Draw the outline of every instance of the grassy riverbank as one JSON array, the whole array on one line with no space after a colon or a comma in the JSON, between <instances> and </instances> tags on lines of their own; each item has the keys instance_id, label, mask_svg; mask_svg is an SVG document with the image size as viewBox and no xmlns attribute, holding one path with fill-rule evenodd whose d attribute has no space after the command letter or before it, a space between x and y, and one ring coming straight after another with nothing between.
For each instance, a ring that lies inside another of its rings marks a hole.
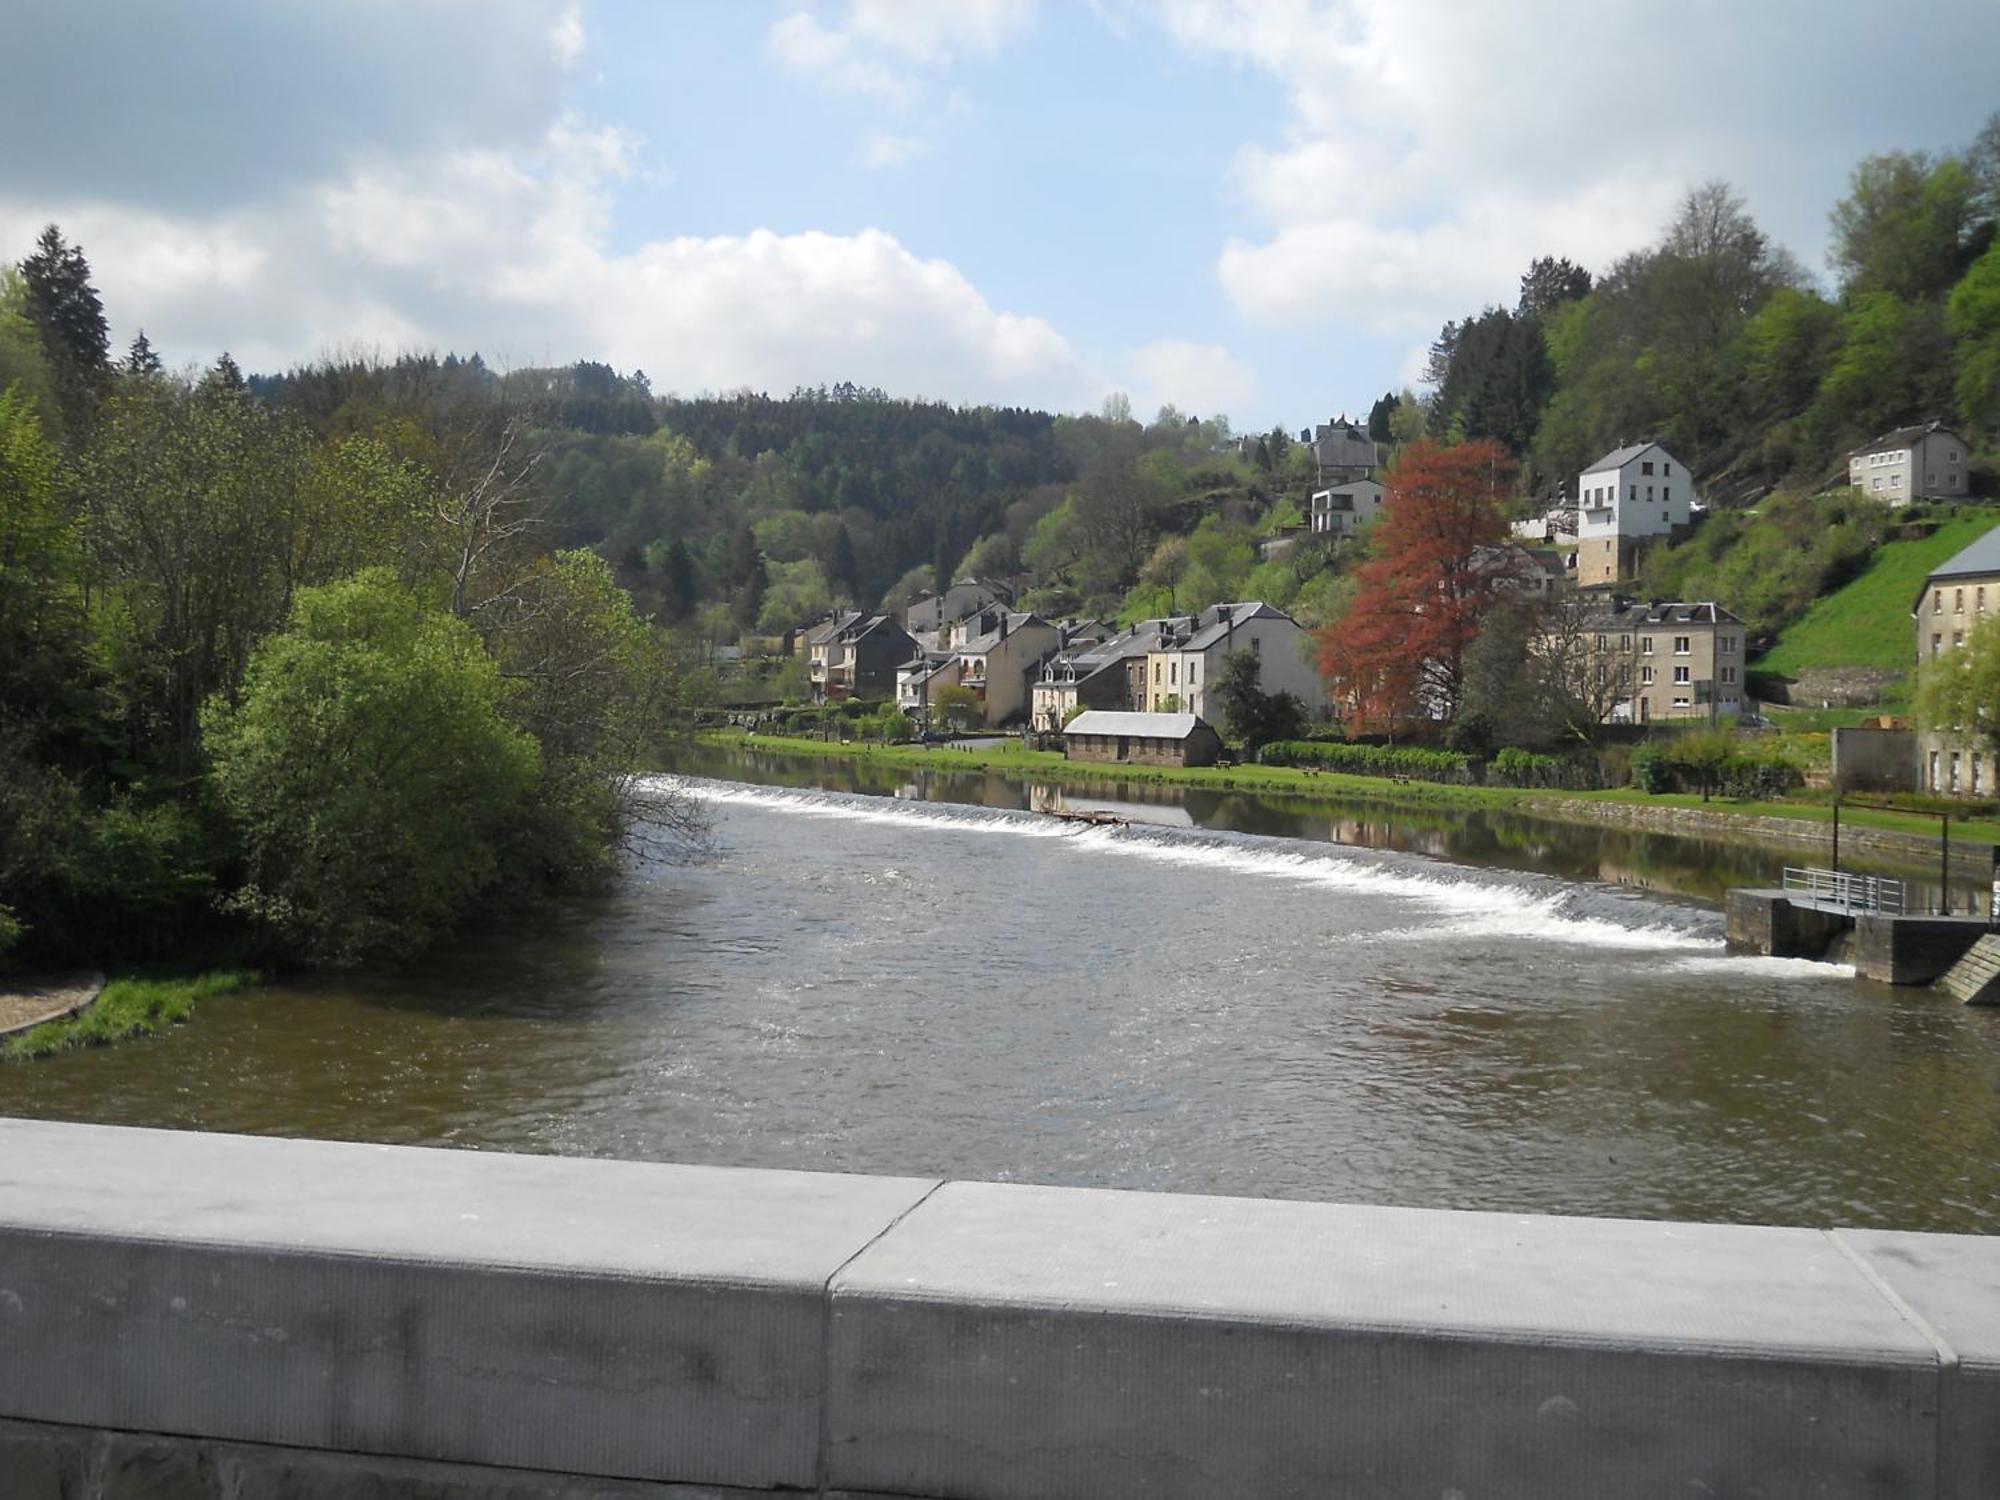
<instances>
[{"instance_id":1,"label":"grassy riverbank","mask_svg":"<svg viewBox=\"0 0 2000 1500\"><path fill-rule=\"evenodd\" d=\"M734 730L705 732L702 742L770 753L937 771L993 771L1051 781L1157 783L1226 790L1276 791L1367 800L1391 806L1516 809L1542 816L1599 822L1591 804L1625 804L1659 808L1684 808L1747 825L1756 818L1776 818L1823 824L1832 821L1829 803L1809 801L1748 801L1679 794L1649 794L1633 788L1588 792L1437 784L1295 768L1253 765L1195 768L1124 766L1068 761L1061 753L1023 750L1018 743L970 751L750 734ZM1917 814L1847 806L1841 812L1843 827L1878 829L1935 839L1939 820ZM2000 822L1953 820L1954 840L2000 843Z\"/></svg>"},{"instance_id":2,"label":"grassy riverbank","mask_svg":"<svg viewBox=\"0 0 2000 1500\"><path fill-rule=\"evenodd\" d=\"M253 970L217 970L191 976L168 978L124 978L111 981L88 1008L73 1018L46 1023L0 1043L0 1059L27 1060L78 1047L96 1045L154 1033L186 1020L200 1001L245 988L260 979Z\"/></svg>"}]
</instances>

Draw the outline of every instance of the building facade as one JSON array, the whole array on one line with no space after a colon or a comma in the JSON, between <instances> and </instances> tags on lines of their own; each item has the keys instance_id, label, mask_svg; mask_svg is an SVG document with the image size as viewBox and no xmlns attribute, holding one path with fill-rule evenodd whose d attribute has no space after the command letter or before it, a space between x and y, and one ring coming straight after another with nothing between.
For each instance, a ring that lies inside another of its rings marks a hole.
<instances>
[{"instance_id":1,"label":"building facade","mask_svg":"<svg viewBox=\"0 0 2000 1500\"><path fill-rule=\"evenodd\" d=\"M1142 705L1151 712L1181 711L1200 715L1210 712L1209 686L1221 673L1224 660L1233 652L1248 651L1259 661L1259 684L1265 693L1289 692L1300 698L1311 714L1324 713L1329 701L1325 683L1305 654L1306 632L1285 612L1258 601L1214 605L1197 615L1161 621L1147 648Z\"/></svg>"},{"instance_id":2,"label":"building facade","mask_svg":"<svg viewBox=\"0 0 2000 1500\"><path fill-rule=\"evenodd\" d=\"M1586 587L1612 585L1633 575L1639 550L1652 540L1667 537L1690 522L1695 497L1691 478L1686 469L1657 443L1644 443L1612 450L1584 471L1578 479L1577 583Z\"/></svg>"},{"instance_id":3,"label":"building facade","mask_svg":"<svg viewBox=\"0 0 2000 1500\"><path fill-rule=\"evenodd\" d=\"M1178 766L1204 766L1214 764L1221 754L1221 739L1213 728L1193 713L1087 711L1077 716L1063 731L1064 752L1067 759L1145 765Z\"/></svg>"},{"instance_id":4,"label":"building facade","mask_svg":"<svg viewBox=\"0 0 2000 1500\"><path fill-rule=\"evenodd\" d=\"M1964 440L1937 420L1888 432L1849 454L1850 486L1894 508L1924 498L1962 499L1968 497L1970 451Z\"/></svg>"},{"instance_id":5,"label":"building facade","mask_svg":"<svg viewBox=\"0 0 2000 1500\"><path fill-rule=\"evenodd\" d=\"M806 632L809 680L815 700L824 701L851 697L888 698L895 690L897 668L912 655L916 642L889 616L850 611L837 613Z\"/></svg>"},{"instance_id":6,"label":"building facade","mask_svg":"<svg viewBox=\"0 0 2000 1500\"><path fill-rule=\"evenodd\" d=\"M1638 602L1616 597L1608 603L1583 611L1569 628L1581 630L1581 667L1606 722L1648 723L1657 721L1716 720L1720 715L1741 713L1746 705L1746 641L1743 621L1713 602Z\"/></svg>"},{"instance_id":7,"label":"building facade","mask_svg":"<svg viewBox=\"0 0 2000 1500\"><path fill-rule=\"evenodd\" d=\"M2000 613L2000 527L1979 538L1931 573L1912 607L1915 630L1915 657L1920 665L1964 647L1972 631L1991 614ZM1942 794L1991 797L2000 789L2000 769L1990 748L1971 738L1924 728L1917 737L1918 775L1922 789Z\"/></svg>"},{"instance_id":8,"label":"building facade","mask_svg":"<svg viewBox=\"0 0 2000 1500\"><path fill-rule=\"evenodd\" d=\"M1344 538L1352 536L1381 512L1386 489L1379 481L1365 478L1345 482L1313 493L1310 497L1310 529L1314 536Z\"/></svg>"},{"instance_id":9,"label":"building facade","mask_svg":"<svg viewBox=\"0 0 2000 1500\"><path fill-rule=\"evenodd\" d=\"M1310 448L1313 455L1319 484L1329 487L1374 476L1378 458L1377 444L1369 437L1365 424L1353 422L1344 415L1301 434L1301 442Z\"/></svg>"}]
</instances>

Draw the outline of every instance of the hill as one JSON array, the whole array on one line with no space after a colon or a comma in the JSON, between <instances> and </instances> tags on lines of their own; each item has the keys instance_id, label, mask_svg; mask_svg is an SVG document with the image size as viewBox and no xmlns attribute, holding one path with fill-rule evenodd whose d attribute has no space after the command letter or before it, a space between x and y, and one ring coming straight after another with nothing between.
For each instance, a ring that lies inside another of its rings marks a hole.
<instances>
[{"instance_id":1,"label":"hill","mask_svg":"<svg viewBox=\"0 0 2000 1500\"><path fill-rule=\"evenodd\" d=\"M1951 517L1922 539L1887 541L1876 549L1864 570L1844 586L1815 600L1799 618L1781 631L1771 649L1754 665L1758 671L1789 676L1805 669L1843 667L1905 668L1911 663L1910 604L1929 572L2000 523L2000 513Z\"/></svg>"}]
</instances>

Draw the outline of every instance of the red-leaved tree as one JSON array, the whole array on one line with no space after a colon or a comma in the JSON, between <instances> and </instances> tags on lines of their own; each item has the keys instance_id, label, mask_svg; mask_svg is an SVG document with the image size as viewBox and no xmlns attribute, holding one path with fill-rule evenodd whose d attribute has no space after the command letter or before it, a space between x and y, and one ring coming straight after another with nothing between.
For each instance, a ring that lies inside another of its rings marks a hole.
<instances>
[{"instance_id":1,"label":"red-leaved tree","mask_svg":"<svg viewBox=\"0 0 2000 1500\"><path fill-rule=\"evenodd\" d=\"M1449 720L1457 711L1462 691L1464 657L1503 584L1479 549L1498 545L1507 533L1500 506L1514 465L1505 448L1489 439L1444 446L1424 438L1407 447L1387 476L1383 511L1373 533L1373 557L1357 573L1358 592L1342 615L1319 632L1318 665L1335 698L1355 725L1390 730L1411 719Z\"/></svg>"}]
</instances>

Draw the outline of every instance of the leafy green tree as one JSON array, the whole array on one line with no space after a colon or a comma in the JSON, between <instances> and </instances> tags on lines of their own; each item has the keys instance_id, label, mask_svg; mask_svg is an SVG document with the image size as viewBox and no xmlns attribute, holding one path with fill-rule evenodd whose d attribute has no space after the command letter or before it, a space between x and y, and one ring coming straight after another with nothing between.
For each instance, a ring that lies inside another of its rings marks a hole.
<instances>
[{"instance_id":1,"label":"leafy green tree","mask_svg":"<svg viewBox=\"0 0 2000 1500\"><path fill-rule=\"evenodd\" d=\"M1913 703L1920 726L1928 733L1949 735L2000 753L2000 617L1988 617L1973 628L1962 647L1923 662L1915 675Z\"/></svg>"},{"instance_id":2,"label":"leafy green tree","mask_svg":"<svg viewBox=\"0 0 2000 1500\"><path fill-rule=\"evenodd\" d=\"M66 429L73 435L84 433L109 380L109 339L103 308L81 248L67 243L56 225L48 224L20 268L26 290L26 315L36 328L53 377Z\"/></svg>"},{"instance_id":3,"label":"leafy green tree","mask_svg":"<svg viewBox=\"0 0 2000 1500\"><path fill-rule=\"evenodd\" d=\"M383 570L369 570L342 582L301 591L284 628L256 647L237 702L217 695L203 707L202 728L216 796L242 840L246 878L235 904L274 931L288 948L316 962L347 964L374 954L410 954L455 924L499 877L507 829L522 813L541 760L533 737L506 721L502 675L469 627L421 599Z\"/></svg>"},{"instance_id":4,"label":"leafy green tree","mask_svg":"<svg viewBox=\"0 0 2000 1500\"><path fill-rule=\"evenodd\" d=\"M25 281L16 266L0 264L0 392L18 387L32 402L46 436L53 440L60 439L62 417L53 376L43 352L39 333L27 314L28 299Z\"/></svg>"},{"instance_id":5,"label":"leafy green tree","mask_svg":"<svg viewBox=\"0 0 2000 1500\"><path fill-rule=\"evenodd\" d=\"M983 707L975 692L957 683L938 689L932 696L931 706L935 722L950 732L965 732L977 729L985 724Z\"/></svg>"},{"instance_id":6,"label":"leafy green tree","mask_svg":"<svg viewBox=\"0 0 2000 1500\"><path fill-rule=\"evenodd\" d=\"M1012 537L1003 531L988 534L975 542L958 564L954 578L976 577L1009 578L1019 570L1019 553Z\"/></svg>"},{"instance_id":7,"label":"leafy green tree","mask_svg":"<svg viewBox=\"0 0 2000 1500\"><path fill-rule=\"evenodd\" d=\"M1860 293L1849 298L1839 329L1840 347L1821 384L1821 395L1831 412L1851 430L1869 432L1925 414L1942 402L1948 390L1949 368L1943 310L1935 303L1911 303L1888 291Z\"/></svg>"},{"instance_id":8,"label":"leafy green tree","mask_svg":"<svg viewBox=\"0 0 2000 1500\"><path fill-rule=\"evenodd\" d=\"M682 538L675 537L659 554L655 567L659 580L661 617L669 624L681 624L692 615L699 598L698 578L692 556Z\"/></svg>"},{"instance_id":9,"label":"leafy green tree","mask_svg":"<svg viewBox=\"0 0 2000 1500\"><path fill-rule=\"evenodd\" d=\"M1589 272L1565 258L1541 257L1533 261L1521 280L1516 316L1525 319L1542 319L1564 304L1588 296L1593 284Z\"/></svg>"},{"instance_id":10,"label":"leafy green tree","mask_svg":"<svg viewBox=\"0 0 2000 1500\"><path fill-rule=\"evenodd\" d=\"M32 402L20 386L0 392L0 731L23 737L28 745L45 746L72 739L87 711L82 559L77 529L59 501L57 489L58 454L44 436Z\"/></svg>"},{"instance_id":11,"label":"leafy green tree","mask_svg":"<svg viewBox=\"0 0 2000 1500\"><path fill-rule=\"evenodd\" d=\"M1975 206L1977 184L1965 161L1950 156L1936 161L1919 152L1891 152L1868 157L1854 168L1848 194L1831 212L1832 240L1827 256L1848 296L1884 292L1910 302L1942 297L1964 268L1978 222Z\"/></svg>"},{"instance_id":12,"label":"leafy green tree","mask_svg":"<svg viewBox=\"0 0 2000 1500\"><path fill-rule=\"evenodd\" d=\"M1290 692L1266 693L1261 686L1261 663L1255 654L1244 650L1225 654L1220 674L1211 689L1211 697L1222 712L1225 733L1239 745L1245 759L1254 759L1264 743L1304 738L1309 725L1304 703Z\"/></svg>"},{"instance_id":13,"label":"leafy green tree","mask_svg":"<svg viewBox=\"0 0 2000 1500\"><path fill-rule=\"evenodd\" d=\"M2000 435L2000 243L1985 252L1953 290L1947 304L1947 325L1954 341L1955 387L1960 412L1974 429L1989 439ZM2000 115L1993 124L2000 127Z\"/></svg>"}]
</instances>

